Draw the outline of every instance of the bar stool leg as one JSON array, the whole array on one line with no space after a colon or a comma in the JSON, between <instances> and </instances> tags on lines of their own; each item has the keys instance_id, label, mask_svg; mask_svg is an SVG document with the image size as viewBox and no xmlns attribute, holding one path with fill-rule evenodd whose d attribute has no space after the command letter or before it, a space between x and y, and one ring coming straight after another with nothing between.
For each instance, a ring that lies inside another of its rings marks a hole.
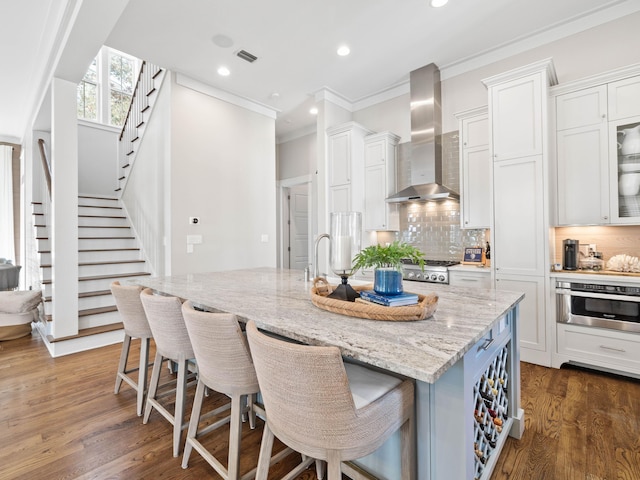
<instances>
[{"instance_id":1,"label":"bar stool leg","mask_svg":"<svg viewBox=\"0 0 640 480\"><path fill-rule=\"evenodd\" d=\"M137 415L141 416L143 412L145 395L147 391L148 369L149 350L150 340L149 338L141 338L140 355L138 377L137 400Z\"/></svg>"},{"instance_id":2,"label":"bar stool leg","mask_svg":"<svg viewBox=\"0 0 640 480\"><path fill-rule=\"evenodd\" d=\"M270 461L274 440L274 435L266 423L265 423L262 437L258 464L256 472L255 480L267 480L270 465Z\"/></svg>"},{"instance_id":3,"label":"bar stool leg","mask_svg":"<svg viewBox=\"0 0 640 480\"><path fill-rule=\"evenodd\" d=\"M239 456L241 432L242 428L242 395L234 394L231 399L231 411L229 444L228 465L228 479L234 479L239 478L239 468L240 456Z\"/></svg>"},{"instance_id":4,"label":"bar stool leg","mask_svg":"<svg viewBox=\"0 0 640 480\"><path fill-rule=\"evenodd\" d=\"M149 401L150 398L155 399L159 382L160 372L161 366L162 368L163 358L160 353L156 353L155 357L154 362L150 384L147 396L147 399L144 412L143 423L146 424L150 416L152 409L152 405Z\"/></svg>"},{"instance_id":5,"label":"bar stool leg","mask_svg":"<svg viewBox=\"0 0 640 480\"><path fill-rule=\"evenodd\" d=\"M182 430L184 419L186 397L187 371L187 359L181 359L178 363L178 371L175 406L173 437L173 456L178 458L180 451L180 445Z\"/></svg>"},{"instance_id":6,"label":"bar stool leg","mask_svg":"<svg viewBox=\"0 0 640 480\"><path fill-rule=\"evenodd\" d=\"M122 347L121 352L116 378L115 385L114 394L118 394L122 383L123 379L121 375L126 371L126 367L130 348L131 338L128 334L125 334Z\"/></svg>"},{"instance_id":7,"label":"bar stool leg","mask_svg":"<svg viewBox=\"0 0 640 480\"><path fill-rule=\"evenodd\" d=\"M190 438L196 438L198 428L201 414L201 410L205 391L205 384L199 379L195 394L189 426L187 434L187 439L183 455L182 468L184 469L188 468L188 463L190 455L193 449L193 445L188 440Z\"/></svg>"}]
</instances>

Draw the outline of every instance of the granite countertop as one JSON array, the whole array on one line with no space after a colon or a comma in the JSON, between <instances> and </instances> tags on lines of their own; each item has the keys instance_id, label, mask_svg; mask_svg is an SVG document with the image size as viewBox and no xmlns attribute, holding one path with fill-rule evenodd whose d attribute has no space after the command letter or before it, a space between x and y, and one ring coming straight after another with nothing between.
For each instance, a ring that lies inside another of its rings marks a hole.
<instances>
[{"instance_id":1,"label":"granite countertop","mask_svg":"<svg viewBox=\"0 0 640 480\"><path fill-rule=\"evenodd\" d=\"M578 281L588 281L612 283L629 283L636 284L640 283L640 273L624 272L605 270L596 271L594 270L562 270L558 271L554 270L549 274L553 278L559 278Z\"/></svg>"},{"instance_id":2,"label":"granite countertop","mask_svg":"<svg viewBox=\"0 0 640 480\"><path fill-rule=\"evenodd\" d=\"M161 277L143 278L126 282L150 287L158 291L188 299L216 310L234 313L243 321L254 320L259 328L311 345L333 345L339 347L343 356L429 383L433 383L486 333L497 321L523 298L523 293L467 288L416 282L405 283L405 290L421 294L436 293L439 297L438 308L433 317L422 321L397 322L368 320L345 316L320 309L312 304L309 293L312 283L304 281L303 271L258 268L214 273L199 273Z\"/></svg>"}]
</instances>

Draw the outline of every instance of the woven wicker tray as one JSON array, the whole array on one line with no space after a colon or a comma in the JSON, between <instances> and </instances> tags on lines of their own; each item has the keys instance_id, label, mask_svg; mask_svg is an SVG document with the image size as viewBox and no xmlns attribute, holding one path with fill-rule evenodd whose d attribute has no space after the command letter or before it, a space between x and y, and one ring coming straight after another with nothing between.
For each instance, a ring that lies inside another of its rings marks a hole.
<instances>
[{"instance_id":1,"label":"woven wicker tray","mask_svg":"<svg viewBox=\"0 0 640 480\"><path fill-rule=\"evenodd\" d=\"M319 308L336 313L359 318L389 321L412 321L423 320L432 316L437 308L438 297L434 294L426 295L418 294L419 303L417 305L390 307L375 304L359 299L354 302L333 299L328 297L335 287L329 284L324 278L319 277L314 280L314 285L310 291L312 303ZM372 290L372 284L362 286L353 286L355 291Z\"/></svg>"}]
</instances>

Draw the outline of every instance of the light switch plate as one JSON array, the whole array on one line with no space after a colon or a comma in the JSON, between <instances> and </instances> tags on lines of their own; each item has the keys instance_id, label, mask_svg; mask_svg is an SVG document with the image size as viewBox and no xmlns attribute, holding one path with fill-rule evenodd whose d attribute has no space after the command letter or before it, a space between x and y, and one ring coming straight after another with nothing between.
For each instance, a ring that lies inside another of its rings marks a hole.
<instances>
[{"instance_id":1,"label":"light switch plate","mask_svg":"<svg viewBox=\"0 0 640 480\"><path fill-rule=\"evenodd\" d=\"M261 237L261 242L264 243L268 243L269 239L268 234L262 234Z\"/></svg>"}]
</instances>

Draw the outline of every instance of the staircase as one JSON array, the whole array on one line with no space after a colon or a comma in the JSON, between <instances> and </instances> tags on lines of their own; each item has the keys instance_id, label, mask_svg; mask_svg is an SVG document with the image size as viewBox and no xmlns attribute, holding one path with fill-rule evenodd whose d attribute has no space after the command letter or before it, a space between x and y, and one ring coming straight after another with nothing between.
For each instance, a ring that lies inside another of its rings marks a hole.
<instances>
[{"instance_id":1,"label":"staircase","mask_svg":"<svg viewBox=\"0 0 640 480\"><path fill-rule=\"evenodd\" d=\"M113 281L139 278L150 275L142 253L119 199L102 197L80 196L78 213L79 303L79 332L78 337L120 329L122 325L115 303L110 291L110 285ZM52 265L49 233L40 204L35 203L33 207L41 281L44 301L45 321L52 321ZM47 337L51 343L67 339Z\"/></svg>"}]
</instances>

